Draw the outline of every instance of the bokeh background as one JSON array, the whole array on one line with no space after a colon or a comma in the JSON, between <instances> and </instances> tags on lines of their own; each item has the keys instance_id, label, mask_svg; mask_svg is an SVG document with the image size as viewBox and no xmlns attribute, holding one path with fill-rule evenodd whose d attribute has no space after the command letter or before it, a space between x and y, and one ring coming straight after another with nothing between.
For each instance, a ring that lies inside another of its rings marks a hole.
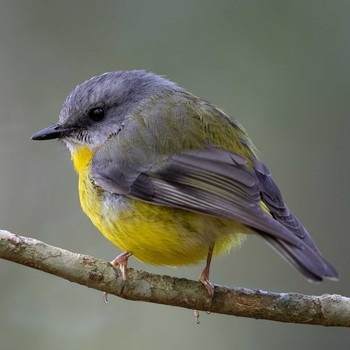
<instances>
[{"instance_id":1,"label":"bokeh background","mask_svg":"<svg viewBox=\"0 0 350 350\"><path fill-rule=\"evenodd\" d=\"M309 229L326 257L339 269L342 281L310 284L291 268L260 239L252 236L239 251L214 261L210 277L214 283L284 292L289 291L314 294L331 293L349 295L350 281L349 265L350 131L350 2L346 0L305 1L283 0L233 0L227 1L191 0L105 1L1 0L0 9L0 228L33 237L69 250L111 260L119 251L102 237L80 210L77 192L77 179L64 146L56 142L30 142L31 134L55 121L67 93L76 85L93 75L112 70L143 68L165 75L190 91L216 104L239 119L255 142L281 188L289 205ZM101 293L1 259L0 264L0 349L85 349L246 349L350 349L350 333L345 329L285 324L202 313L202 323L198 326L189 310L122 300L111 296L109 305L104 305ZM197 279L203 265L174 269L145 266L131 258L130 266L149 271Z\"/></svg>"}]
</instances>

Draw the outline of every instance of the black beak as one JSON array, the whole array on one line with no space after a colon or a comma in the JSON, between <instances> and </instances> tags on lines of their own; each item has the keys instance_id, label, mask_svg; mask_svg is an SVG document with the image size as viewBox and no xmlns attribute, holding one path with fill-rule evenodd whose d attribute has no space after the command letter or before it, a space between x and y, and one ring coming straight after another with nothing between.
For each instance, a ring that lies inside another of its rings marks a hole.
<instances>
[{"instance_id":1,"label":"black beak","mask_svg":"<svg viewBox=\"0 0 350 350\"><path fill-rule=\"evenodd\" d=\"M66 133L68 130L67 128L63 128L62 126L58 124L54 124L44 129L39 131L32 136L31 139L34 140L46 140L62 138Z\"/></svg>"}]
</instances>

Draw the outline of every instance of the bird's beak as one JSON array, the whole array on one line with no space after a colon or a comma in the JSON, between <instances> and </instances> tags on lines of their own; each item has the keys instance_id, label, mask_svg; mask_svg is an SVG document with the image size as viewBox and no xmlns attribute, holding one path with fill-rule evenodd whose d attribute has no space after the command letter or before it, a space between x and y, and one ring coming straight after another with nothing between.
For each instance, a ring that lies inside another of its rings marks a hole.
<instances>
[{"instance_id":1,"label":"bird's beak","mask_svg":"<svg viewBox=\"0 0 350 350\"><path fill-rule=\"evenodd\" d=\"M61 138L67 133L68 129L63 127L62 126L58 124L54 124L35 133L31 138L33 140L45 140L56 139Z\"/></svg>"}]
</instances>

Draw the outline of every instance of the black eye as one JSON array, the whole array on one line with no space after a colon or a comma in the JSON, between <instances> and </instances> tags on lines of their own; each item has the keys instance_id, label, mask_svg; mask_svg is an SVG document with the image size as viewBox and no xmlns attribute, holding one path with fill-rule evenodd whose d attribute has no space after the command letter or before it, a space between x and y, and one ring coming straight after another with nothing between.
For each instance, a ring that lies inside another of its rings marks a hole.
<instances>
[{"instance_id":1,"label":"black eye","mask_svg":"<svg viewBox=\"0 0 350 350\"><path fill-rule=\"evenodd\" d=\"M88 118L94 122L98 122L102 120L104 118L105 114L104 110L101 108L99 107L91 109L88 113Z\"/></svg>"}]
</instances>

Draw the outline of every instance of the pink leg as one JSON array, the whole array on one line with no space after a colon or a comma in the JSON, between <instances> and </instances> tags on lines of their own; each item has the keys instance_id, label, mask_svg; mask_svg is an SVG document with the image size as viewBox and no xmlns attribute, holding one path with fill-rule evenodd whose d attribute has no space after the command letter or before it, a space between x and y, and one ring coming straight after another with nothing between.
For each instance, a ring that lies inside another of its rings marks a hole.
<instances>
[{"instance_id":1,"label":"pink leg","mask_svg":"<svg viewBox=\"0 0 350 350\"><path fill-rule=\"evenodd\" d=\"M124 252L116 257L115 259L110 262L113 266L118 267L119 267L122 273L122 278L124 282L125 282L127 278L126 271L128 260L128 259L132 254L128 252Z\"/></svg>"},{"instance_id":2,"label":"pink leg","mask_svg":"<svg viewBox=\"0 0 350 350\"><path fill-rule=\"evenodd\" d=\"M114 259L110 262L113 266L118 267L120 268L122 275L122 285L120 295L123 292L127 278L127 267L128 259L132 254L128 252L125 252L119 255ZM107 300L108 293L105 292L104 295L104 301L107 305L108 302L108 298Z\"/></svg>"},{"instance_id":3,"label":"pink leg","mask_svg":"<svg viewBox=\"0 0 350 350\"><path fill-rule=\"evenodd\" d=\"M203 284L206 288L208 292L210 298L213 299L214 297L214 287L209 280L209 274L211 261L214 247L215 244L212 244L209 248L207 258L206 265L199 278L199 282ZM200 314L198 310L194 310L194 314L197 324L201 323L200 322L199 318Z\"/></svg>"},{"instance_id":4,"label":"pink leg","mask_svg":"<svg viewBox=\"0 0 350 350\"><path fill-rule=\"evenodd\" d=\"M199 282L201 282L206 288L210 297L213 298L214 296L214 286L210 283L209 278L209 274L211 261L214 247L214 244L209 247L209 249L206 264L206 265L199 278Z\"/></svg>"}]
</instances>

